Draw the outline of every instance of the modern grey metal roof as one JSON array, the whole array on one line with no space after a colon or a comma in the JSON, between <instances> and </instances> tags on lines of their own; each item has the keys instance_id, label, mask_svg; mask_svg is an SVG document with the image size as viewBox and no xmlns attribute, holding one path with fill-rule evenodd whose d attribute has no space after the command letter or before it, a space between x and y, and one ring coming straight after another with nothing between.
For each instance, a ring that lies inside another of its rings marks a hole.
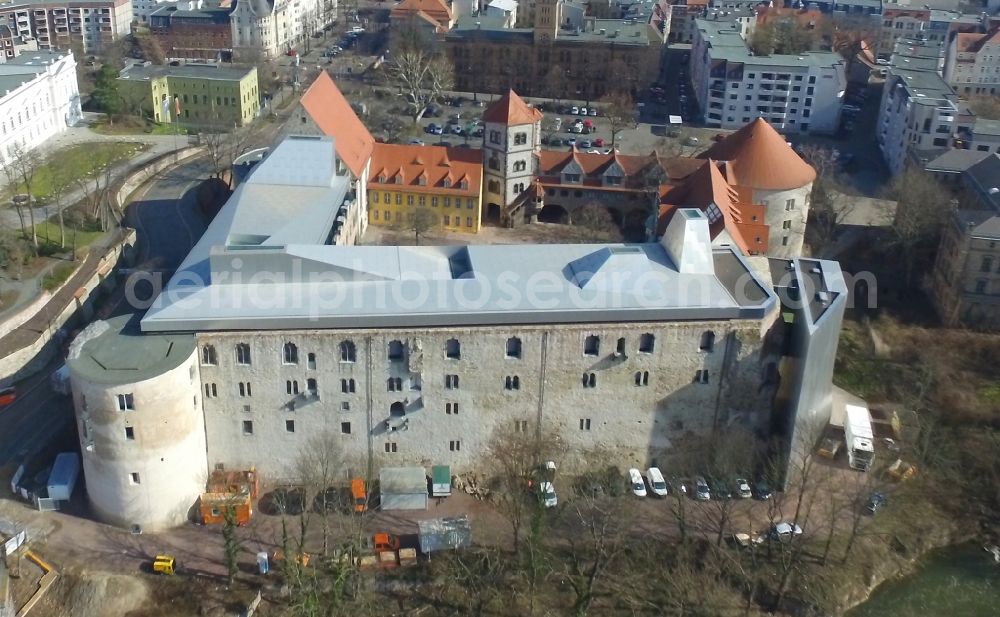
<instances>
[{"instance_id":1,"label":"modern grey metal roof","mask_svg":"<svg viewBox=\"0 0 1000 617\"><path fill-rule=\"evenodd\" d=\"M143 331L266 330L270 329L420 327L503 324L564 323L761 318L777 300L732 247L711 248L707 236L695 249L706 253L706 271L680 271L667 248L659 243L436 246L333 246L326 243L332 226L340 216L348 185L347 175L339 175L332 138L290 137L281 142L234 193L142 320Z\"/></svg>"},{"instance_id":2,"label":"modern grey metal roof","mask_svg":"<svg viewBox=\"0 0 1000 617\"><path fill-rule=\"evenodd\" d=\"M1000 239L1000 216L998 216L991 211L975 210L960 210L955 212L955 217L964 228L966 232L976 237L991 240L995 240Z\"/></svg>"},{"instance_id":3,"label":"modern grey metal roof","mask_svg":"<svg viewBox=\"0 0 1000 617\"><path fill-rule=\"evenodd\" d=\"M996 212L1000 212L1000 155L993 153L969 168L966 172L966 179L984 203Z\"/></svg>"},{"instance_id":4,"label":"modern grey metal roof","mask_svg":"<svg viewBox=\"0 0 1000 617\"><path fill-rule=\"evenodd\" d=\"M196 344L194 336L186 334L145 334L140 331L138 314L127 314L104 321L93 322L73 340L67 360L71 372L91 382L107 384L136 383L155 377L182 364L194 351Z\"/></svg>"},{"instance_id":5,"label":"modern grey metal roof","mask_svg":"<svg viewBox=\"0 0 1000 617\"><path fill-rule=\"evenodd\" d=\"M16 57L8 59L5 63L0 64L0 94L16 90L20 86L33 80L39 75L46 71L46 67L68 56L68 52L38 51L27 51Z\"/></svg>"},{"instance_id":6,"label":"modern grey metal roof","mask_svg":"<svg viewBox=\"0 0 1000 617\"><path fill-rule=\"evenodd\" d=\"M634 19L596 19L588 22L588 26L579 30L562 28L557 32L556 43L594 43L599 42L612 43L618 46L646 46L650 44L647 21ZM480 38L490 40L533 39L535 31L531 28L505 28L503 24L506 17L500 12L491 13L487 12L476 15L464 15L459 17L455 25L445 37L450 38Z\"/></svg>"},{"instance_id":7,"label":"modern grey metal roof","mask_svg":"<svg viewBox=\"0 0 1000 617\"><path fill-rule=\"evenodd\" d=\"M990 153L971 150L953 148L946 151L942 154L925 165L924 168L928 171L946 173L959 173L963 172L990 155Z\"/></svg>"},{"instance_id":8,"label":"modern grey metal roof","mask_svg":"<svg viewBox=\"0 0 1000 617\"><path fill-rule=\"evenodd\" d=\"M382 467L379 474L379 489L382 493L427 494L426 471L421 467Z\"/></svg>"}]
</instances>

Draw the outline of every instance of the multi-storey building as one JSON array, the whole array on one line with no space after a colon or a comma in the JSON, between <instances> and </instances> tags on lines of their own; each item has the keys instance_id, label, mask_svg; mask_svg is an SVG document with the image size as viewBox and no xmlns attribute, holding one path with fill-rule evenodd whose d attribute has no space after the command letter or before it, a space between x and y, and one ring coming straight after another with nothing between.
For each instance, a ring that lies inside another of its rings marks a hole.
<instances>
[{"instance_id":1,"label":"multi-storey building","mask_svg":"<svg viewBox=\"0 0 1000 617\"><path fill-rule=\"evenodd\" d=\"M130 0L77 0L71 1L20 0L0 5L0 23L6 24L14 36L35 38L40 49L66 49L76 46L86 54L98 53L105 42L113 41L129 33L132 17Z\"/></svg>"},{"instance_id":2,"label":"multi-storey building","mask_svg":"<svg viewBox=\"0 0 1000 617\"><path fill-rule=\"evenodd\" d=\"M448 231L479 232L482 218L481 208L483 165L481 150L466 148L387 144L376 143L373 151L368 188L369 225L406 228L419 209L433 213L435 227Z\"/></svg>"},{"instance_id":3,"label":"multi-storey building","mask_svg":"<svg viewBox=\"0 0 1000 617\"><path fill-rule=\"evenodd\" d=\"M455 22L455 16L450 5L442 0L405 0L392 8L390 12L390 20L393 28L399 28L405 26L412 26L425 30L432 35L442 35L449 31Z\"/></svg>"},{"instance_id":4,"label":"multi-storey building","mask_svg":"<svg viewBox=\"0 0 1000 617\"><path fill-rule=\"evenodd\" d=\"M967 95L1000 95L1000 27L986 33L959 33L948 44L944 67L944 80L959 93Z\"/></svg>"},{"instance_id":5,"label":"multi-storey building","mask_svg":"<svg viewBox=\"0 0 1000 617\"><path fill-rule=\"evenodd\" d=\"M709 5L709 0L669 0L672 8L668 37L669 42L691 43L694 39L697 28L695 20L705 15Z\"/></svg>"},{"instance_id":6,"label":"multi-storey building","mask_svg":"<svg viewBox=\"0 0 1000 617\"><path fill-rule=\"evenodd\" d=\"M247 124L259 115L260 105L256 68L235 68L209 64L193 64L181 66L152 66L148 62L125 67L118 79L119 90L130 103L140 106L157 122L177 122L185 126L211 126L226 129Z\"/></svg>"},{"instance_id":7,"label":"multi-storey building","mask_svg":"<svg viewBox=\"0 0 1000 617\"><path fill-rule=\"evenodd\" d=\"M230 23L231 8L228 0L206 3L199 0L195 3L162 3L153 11L143 16L148 20L151 34L159 43L168 58L205 59L221 61L231 61L233 52L232 31Z\"/></svg>"},{"instance_id":8,"label":"multi-storey building","mask_svg":"<svg viewBox=\"0 0 1000 617\"><path fill-rule=\"evenodd\" d=\"M462 16L445 37L446 51L455 64L456 90L502 94L511 88L527 96L596 100L613 90L638 90L654 80L658 72L663 39L660 33L644 19L615 20L580 17L579 23L566 25L564 0L539 0L536 4L533 28L509 28L502 14L481 13L473 16Z\"/></svg>"},{"instance_id":9,"label":"multi-storey building","mask_svg":"<svg viewBox=\"0 0 1000 617\"><path fill-rule=\"evenodd\" d=\"M19 55L25 51L38 51L38 42L34 38L29 36L15 35L7 25L0 24L0 49L2 49L2 53L0 53L0 63L4 62Z\"/></svg>"},{"instance_id":10,"label":"multi-storey building","mask_svg":"<svg viewBox=\"0 0 1000 617\"><path fill-rule=\"evenodd\" d=\"M398 247L328 245L334 223L329 199L347 192L350 181L329 137L290 137L277 146L238 189L143 317L96 323L74 343L69 362L89 496L96 513L107 522L153 530L183 523L210 469L254 466L264 478L295 479L298 455L316 434L337 440L343 476L385 466L449 464L456 473L488 469L487 446L496 434L542 434L550 455L570 466L589 448L602 447L612 464L641 467L662 459L688 437L741 427L762 437L791 440L804 423L826 422L830 414L833 358L848 291L836 263L811 260L776 260L762 276L732 247L711 247L708 217L699 209L678 209L659 242L636 244Z\"/></svg>"},{"instance_id":11,"label":"multi-storey building","mask_svg":"<svg viewBox=\"0 0 1000 617\"><path fill-rule=\"evenodd\" d=\"M971 131L974 117L965 105L939 74L940 58L937 52L939 45L918 40L900 39L890 61L880 105L876 137L884 159L892 174L900 173L908 163L912 162L922 167L956 145L955 138Z\"/></svg>"},{"instance_id":12,"label":"multi-storey building","mask_svg":"<svg viewBox=\"0 0 1000 617\"><path fill-rule=\"evenodd\" d=\"M796 55L757 56L751 53L744 39L730 22L721 21L697 20L697 32L690 56L693 91L708 126L726 128L739 128L760 116L776 129L791 133L833 133L838 128L843 94L846 87L845 60L838 54L830 52L806 52Z\"/></svg>"},{"instance_id":13,"label":"multi-storey building","mask_svg":"<svg viewBox=\"0 0 1000 617\"><path fill-rule=\"evenodd\" d=\"M978 200L983 209L954 211L944 226L933 272L927 281L931 298L942 321L948 326L968 326L995 329L1000 327L1000 214L1000 155L993 153L969 168L963 175L968 192Z\"/></svg>"},{"instance_id":14,"label":"multi-storey building","mask_svg":"<svg viewBox=\"0 0 1000 617\"><path fill-rule=\"evenodd\" d=\"M29 151L82 119L81 105L76 72L76 62L71 52L33 51L8 59L5 64L0 64L0 125L2 129L0 136L0 163L9 160L13 146L18 145Z\"/></svg>"},{"instance_id":15,"label":"multi-storey building","mask_svg":"<svg viewBox=\"0 0 1000 617\"><path fill-rule=\"evenodd\" d=\"M335 17L336 0L249 0L237 3L231 14L231 25L233 46L237 54L251 55L258 54L268 57L273 57L294 49L326 24L320 22Z\"/></svg>"},{"instance_id":16,"label":"multi-storey building","mask_svg":"<svg viewBox=\"0 0 1000 617\"><path fill-rule=\"evenodd\" d=\"M976 32L985 26L980 15L933 9L926 6L916 7L905 4L887 4L883 5L882 18L882 26L879 38L878 55L883 58L888 58L895 50L900 39L924 40L942 46L942 51L955 34L962 32Z\"/></svg>"}]
</instances>

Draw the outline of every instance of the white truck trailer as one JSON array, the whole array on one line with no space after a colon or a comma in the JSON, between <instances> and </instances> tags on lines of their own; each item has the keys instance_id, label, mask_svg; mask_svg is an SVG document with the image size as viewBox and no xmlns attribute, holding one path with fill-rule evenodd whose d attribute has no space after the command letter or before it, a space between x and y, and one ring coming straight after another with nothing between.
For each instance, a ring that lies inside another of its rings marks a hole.
<instances>
[{"instance_id":1,"label":"white truck trailer","mask_svg":"<svg viewBox=\"0 0 1000 617\"><path fill-rule=\"evenodd\" d=\"M869 410L866 407L848 404L845 408L846 414L844 426L846 442L850 467L854 469L867 472L870 468L874 459L874 438Z\"/></svg>"}]
</instances>

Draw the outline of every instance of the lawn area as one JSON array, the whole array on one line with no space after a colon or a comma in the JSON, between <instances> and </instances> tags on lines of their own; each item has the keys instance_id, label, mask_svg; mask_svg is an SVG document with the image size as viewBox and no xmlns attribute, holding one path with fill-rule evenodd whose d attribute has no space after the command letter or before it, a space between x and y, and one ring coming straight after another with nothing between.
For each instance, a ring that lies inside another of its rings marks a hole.
<instances>
[{"instance_id":1,"label":"lawn area","mask_svg":"<svg viewBox=\"0 0 1000 617\"><path fill-rule=\"evenodd\" d=\"M69 262L58 265L49 273L44 276L41 283L42 288L47 291L53 291L65 282L72 274L79 265L79 262Z\"/></svg>"},{"instance_id":2,"label":"lawn area","mask_svg":"<svg viewBox=\"0 0 1000 617\"><path fill-rule=\"evenodd\" d=\"M66 173L70 182L69 191L74 190L75 181L90 174L111 156L131 157L148 148L147 144L131 142L89 142L74 145L54 152L38 167L33 178L31 190L37 201L45 200L52 192L57 172ZM23 192L23 186L19 186L16 192ZM7 195L11 193L8 186Z\"/></svg>"},{"instance_id":3,"label":"lawn area","mask_svg":"<svg viewBox=\"0 0 1000 617\"><path fill-rule=\"evenodd\" d=\"M51 250L41 250L42 254L48 254L59 252L60 248L59 246L60 232L58 222L54 219L40 222L36 226L36 234L39 240L40 246L47 243L51 246ZM76 229L75 232L75 245L77 249L87 246L102 236L105 232ZM66 228L66 241L67 249L73 245L74 237L74 229L67 225Z\"/></svg>"}]
</instances>

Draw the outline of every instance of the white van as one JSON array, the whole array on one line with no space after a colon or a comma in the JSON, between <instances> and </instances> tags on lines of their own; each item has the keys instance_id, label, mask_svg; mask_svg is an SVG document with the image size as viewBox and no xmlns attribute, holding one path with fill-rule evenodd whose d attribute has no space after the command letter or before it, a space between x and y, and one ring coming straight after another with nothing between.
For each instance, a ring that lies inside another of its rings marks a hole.
<instances>
[{"instance_id":1,"label":"white van","mask_svg":"<svg viewBox=\"0 0 1000 617\"><path fill-rule=\"evenodd\" d=\"M638 469L633 468L628 471L630 486L634 495L638 497L646 497L647 493L644 481Z\"/></svg>"},{"instance_id":2,"label":"white van","mask_svg":"<svg viewBox=\"0 0 1000 617\"><path fill-rule=\"evenodd\" d=\"M664 497L668 495L667 485L661 472L657 467L650 467L647 471L647 475L646 477L650 488L655 495L662 497Z\"/></svg>"}]
</instances>

